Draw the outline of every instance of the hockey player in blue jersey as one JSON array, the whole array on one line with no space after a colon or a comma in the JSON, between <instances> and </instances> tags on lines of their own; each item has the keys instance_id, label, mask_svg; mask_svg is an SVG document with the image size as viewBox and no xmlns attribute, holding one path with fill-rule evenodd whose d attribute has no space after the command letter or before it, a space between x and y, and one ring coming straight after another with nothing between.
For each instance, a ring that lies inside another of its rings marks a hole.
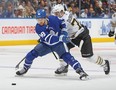
<instances>
[{"instance_id":1,"label":"hockey player in blue jersey","mask_svg":"<svg viewBox=\"0 0 116 90\"><path fill-rule=\"evenodd\" d=\"M31 50L26 56L24 66L22 69L16 72L17 75L22 75L26 73L28 71L32 64L34 59L38 57L39 56L43 56L47 54L52 52L53 51L57 53L60 58L61 58L73 68L76 72L77 73L80 75L80 79L83 80L88 79L88 75L85 73L80 64L77 60L75 60L73 56L70 54L66 45L67 41L68 43L67 35L66 26L64 22L62 22L64 21L57 18L59 17L53 16L52 15L47 18L46 19L46 14L45 10L41 9L39 9L38 11L37 9L36 15L37 23L35 29L37 34L39 35L40 39L40 43L35 46L34 49Z\"/></svg>"}]
</instances>

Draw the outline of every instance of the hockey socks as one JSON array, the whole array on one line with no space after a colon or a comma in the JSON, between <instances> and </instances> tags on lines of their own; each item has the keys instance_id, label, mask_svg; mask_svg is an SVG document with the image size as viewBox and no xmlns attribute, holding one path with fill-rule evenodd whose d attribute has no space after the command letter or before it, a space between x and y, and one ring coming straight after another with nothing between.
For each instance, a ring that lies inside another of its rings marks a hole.
<instances>
[{"instance_id":1,"label":"hockey socks","mask_svg":"<svg viewBox=\"0 0 116 90\"><path fill-rule=\"evenodd\" d=\"M81 68L81 67L80 63L76 60L75 60L73 56L72 57L70 53L66 53L62 55L62 58L66 63L71 65L71 68L72 66L75 71L77 68Z\"/></svg>"},{"instance_id":2,"label":"hockey socks","mask_svg":"<svg viewBox=\"0 0 116 90\"><path fill-rule=\"evenodd\" d=\"M85 73L80 64L77 60L75 60L73 56L72 57L70 53L65 53L62 57L65 62L71 65L76 72L77 73L80 75L80 80L85 80L89 79L87 74Z\"/></svg>"}]
</instances>

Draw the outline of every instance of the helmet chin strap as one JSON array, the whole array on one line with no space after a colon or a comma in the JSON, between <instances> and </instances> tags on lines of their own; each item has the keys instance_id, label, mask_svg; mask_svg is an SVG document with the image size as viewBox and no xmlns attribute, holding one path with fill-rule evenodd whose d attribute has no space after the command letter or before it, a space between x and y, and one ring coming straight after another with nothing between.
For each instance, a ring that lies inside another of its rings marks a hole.
<instances>
[{"instance_id":1,"label":"helmet chin strap","mask_svg":"<svg viewBox=\"0 0 116 90\"><path fill-rule=\"evenodd\" d=\"M48 25L48 18L46 18L45 21L45 25Z\"/></svg>"}]
</instances>

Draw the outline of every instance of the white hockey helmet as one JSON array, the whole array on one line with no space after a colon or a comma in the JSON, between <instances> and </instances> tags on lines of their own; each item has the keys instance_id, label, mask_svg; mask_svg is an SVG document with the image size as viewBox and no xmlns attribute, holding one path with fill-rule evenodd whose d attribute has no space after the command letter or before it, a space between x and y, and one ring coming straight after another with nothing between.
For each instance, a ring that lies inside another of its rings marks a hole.
<instances>
[{"instance_id":1,"label":"white hockey helmet","mask_svg":"<svg viewBox=\"0 0 116 90\"><path fill-rule=\"evenodd\" d=\"M63 11L64 13L64 8L62 4L58 4L54 6L52 11L53 13L58 12L59 12Z\"/></svg>"}]
</instances>

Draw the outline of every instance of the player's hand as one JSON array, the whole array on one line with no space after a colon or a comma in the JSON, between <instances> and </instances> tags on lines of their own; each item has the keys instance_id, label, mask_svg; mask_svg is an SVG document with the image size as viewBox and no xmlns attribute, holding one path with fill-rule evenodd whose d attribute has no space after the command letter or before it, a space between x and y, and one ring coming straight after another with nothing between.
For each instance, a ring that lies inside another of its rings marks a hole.
<instances>
[{"instance_id":1,"label":"player's hand","mask_svg":"<svg viewBox=\"0 0 116 90\"><path fill-rule=\"evenodd\" d=\"M70 42L70 41L69 37L65 36L66 35L62 35L59 37L59 41L65 42L66 43Z\"/></svg>"},{"instance_id":2,"label":"player's hand","mask_svg":"<svg viewBox=\"0 0 116 90\"><path fill-rule=\"evenodd\" d=\"M110 37L114 36L114 31L109 30L111 31L108 33L109 38Z\"/></svg>"},{"instance_id":3,"label":"player's hand","mask_svg":"<svg viewBox=\"0 0 116 90\"><path fill-rule=\"evenodd\" d=\"M37 42L40 43L40 39L38 39Z\"/></svg>"},{"instance_id":4,"label":"player's hand","mask_svg":"<svg viewBox=\"0 0 116 90\"><path fill-rule=\"evenodd\" d=\"M69 36L67 35L69 34L65 31L61 31L61 35Z\"/></svg>"}]
</instances>

